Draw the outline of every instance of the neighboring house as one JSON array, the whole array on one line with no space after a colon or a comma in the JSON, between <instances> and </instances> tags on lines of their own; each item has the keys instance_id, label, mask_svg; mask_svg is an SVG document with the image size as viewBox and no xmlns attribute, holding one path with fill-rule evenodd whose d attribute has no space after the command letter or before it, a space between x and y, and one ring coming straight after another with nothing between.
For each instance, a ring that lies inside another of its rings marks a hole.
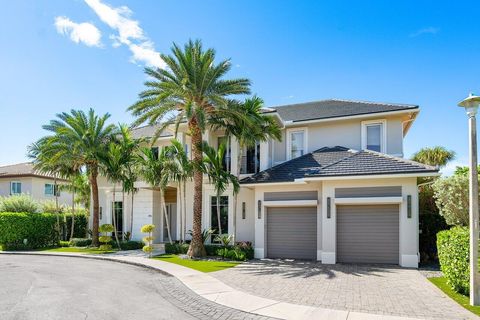
<instances>
[{"instance_id":1,"label":"neighboring house","mask_svg":"<svg viewBox=\"0 0 480 320\"><path fill-rule=\"evenodd\" d=\"M406 267L418 267L418 200L417 177L438 175L437 168L403 159L403 140L419 111L419 106L410 105L340 100L332 100L275 107L264 111L277 119L282 127L282 141L270 141L259 143L256 148L245 150L242 162L242 187L239 195L236 221L237 229L236 241L251 241L255 245L255 258L286 258L319 260L326 264L341 262L397 264ZM161 214L160 193L143 182L138 182L133 209L133 239L141 239L140 227L148 222L157 225L156 242L167 241L165 221ZM166 199L173 239L179 239L180 230L178 186L172 182L166 193ZM203 228L217 227L210 222L216 213L214 189L205 176L203 199ZM101 223L112 223L112 185L102 178L100 182ZM233 196L230 188L221 198L222 229L231 234L233 225ZM127 231L129 227L131 203L128 196L122 202L122 192L116 192L116 207L120 230ZM237 166L238 143L231 138L225 159L226 167L233 171ZM193 183L187 185L187 231L192 228ZM206 132L204 137L212 146L216 146L226 139L222 132ZM185 146L188 153L191 149L191 140L181 125L177 137ZM174 135L166 130L155 143L155 147L167 146ZM153 135L155 127L147 126L133 130L136 136L148 137Z\"/></svg>"},{"instance_id":2,"label":"neighboring house","mask_svg":"<svg viewBox=\"0 0 480 320\"><path fill-rule=\"evenodd\" d=\"M28 162L26 163L22 163L4 166L0 166L0 196L3 197L20 194L28 194L37 201L42 202L50 200L55 201L55 181L54 177L35 171L32 164ZM64 183L66 180L57 179L57 186L58 200L60 205L67 205L71 206L72 202L72 198L70 193L58 190L58 184Z\"/></svg>"}]
</instances>

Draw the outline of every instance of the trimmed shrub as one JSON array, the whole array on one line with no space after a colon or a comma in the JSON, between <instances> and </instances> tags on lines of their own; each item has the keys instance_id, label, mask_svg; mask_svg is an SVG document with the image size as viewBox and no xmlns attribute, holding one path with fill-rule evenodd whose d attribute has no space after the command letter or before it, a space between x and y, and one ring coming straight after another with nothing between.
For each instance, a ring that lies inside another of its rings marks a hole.
<instances>
[{"instance_id":1,"label":"trimmed shrub","mask_svg":"<svg viewBox=\"0 0 480 320\"><path fill-rule=\"evenodd\" d=\"M139 241L128 241L124 240L126 241L120 241L120 245L122 250L133 250L142 249L144 245L143 242ZM113 242L112 245L113 248L117 248L118 247L116 242Z\"/></svg>"},{"instance_id":2,"label":"trimmed shrub","mask_svg":"<svg viewBox=\"0 0 480 320\"><path fill-rule=\"evenodd\" d=\"M59 241L59 246L62 247L68 247L70 246L70 242L68 241Z\"/></svg>"},{"instance_id":3,"label":"trimmed shrub","mask_svg":"<svg viewBox=\"0 0 480 320\"><path fill-rule=\"evenodd\" d=\"M33 249L45 247L58 246L59 242L58 235L56 231L56 216L48 213L29 213L3 212L0 215L0 242L5 250L12 250Z\"/></svg>"},{"instance_id":4,"label":"trimmed shrub","mask_svg":"<svg viewBox=\"0 0 480 320\"><path fill-rule=\"evenodd\" d=\"M72 247L86 247L91 245L92 244L92 240L88 238L72 238L69 244Z\"/></svg>"},{"instance_id":5,"label":"trimmed shrub","mask_svg":"<svg viewBox=\"0 0 480 320\"><path fill-rule=\"evenodd\" d=\"M189 244L172 243L173 244L167 243L165 245L165 252L168 254L186 254L188 250L189 246Z\"/></svg>"},{"instance_id":6,"label":"trimmed shrub","mask_svg":"<svg viewBox=\"0 0 480 320\"><path fill-rule=\"evenodd\" d=\"M39 204L30 196L26 194L21 194L19 195L14 195L6 197L0 199L0 212L7 212L28 213L34 213L38 212L39 208Z\"/></svg>"},{"instance_id":7,"label":"trimmed shrub","mask_svg":"<svg viewBox=\"0 0 480 320\"><path fill-rule=\"evenodd\" d=\"M465 227L455 227L449 230L442 231L437 234L437 241L438 255L442 271L449 285L457 292L466 295L470 294L469 293L469 229Z\"/></svg>"},{"instance_id":8,"label":"trimmed shrub","mask_svg":"<svg viewBox=\"0 0 480 320\"><path fill-rule=\"evenodd\" d=\"M114 231L114 229L113 225L109 224L102 224L99 228L99 232L103 233L103 235L99 237L99 241L103 244L99 246L100 250L110 250L112 249L112 245L110 244L112 240L112 237L108 234Z\"/></svg>"},{"instance_id":9,"label":"trimmed shrub","mask_svg":"<svg viewBox=\"0 0 480 320\"><path fill-rule=\"evenodd\" d=\"M143 242L145 243L145 246L143 246L142 250L150 256L151 258L153 249L152 243L154 239L153 234L154 229L155 231L155 225L151 224L147 224L141 227L141 232L144 233L148 233L148 236L147 236L143 238Z\"/></svg>"}]
</instances>

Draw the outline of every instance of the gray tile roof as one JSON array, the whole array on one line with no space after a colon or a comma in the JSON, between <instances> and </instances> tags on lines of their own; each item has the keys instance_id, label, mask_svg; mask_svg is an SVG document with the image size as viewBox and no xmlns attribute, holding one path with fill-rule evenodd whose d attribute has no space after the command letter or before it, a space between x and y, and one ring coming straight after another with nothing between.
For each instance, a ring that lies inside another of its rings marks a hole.
<instances>
[{"instance_id":1,"label":"gray tile roof","mask_svg":"<svg viewBox=\"0 0 480 320\"><path fill-rule=\"evenodd\" d=\"M159 126L157 125L144 125L146 126L137 127L132 129L131 131L134 138L140 138L144 137L148 138L152 137L155 133ZM173 134L167 131L163 131L160 135L160 137L167 137L172 136L173 138Z\"/></svg>"},{"instance_id":2,"label":"gray tile roof","mask_svg":"<svg viewBox=\"0 0 480 320\"><path fill-rule=\"evenodd\" d=\"M383 103L360 101L355 101L334 99L320 101L296 104L273 107L284 121L301 121L323 119L358 115L379 113L404 110L409 110L416 111L419 107L415 105L388 103Z\"/></svg>"},{"instance_id":3,"label":"gray tile roof","mask_svg":"<svg viewBox=\"0 0 480 320\"><path fill-rule=\"evenodd\" d=\"M26 162L24 163L20 163L11 165L1 166L0 169L0 178L8 177L35 176L40 177L49 178L53 179L55 177L42 173L41 173L35 170L33 164L30 162Z\"/></svg>"},{"instance_id":4,"label":"gray tile roof","mask_svg":"<svg viewBox=\"0 0 480 320\"><path fill-rule=\"evenodd\" d=\"M418 173L434 173L439 172L437 168L408 160L379 153L370 151L357 151L339 146L334 147L325 147L313 152L283 163L244 179L240 183L263 183L286 182L292 182L296 179L308 177L325 177L367 175Z\"/></svg>"}]
</instances>

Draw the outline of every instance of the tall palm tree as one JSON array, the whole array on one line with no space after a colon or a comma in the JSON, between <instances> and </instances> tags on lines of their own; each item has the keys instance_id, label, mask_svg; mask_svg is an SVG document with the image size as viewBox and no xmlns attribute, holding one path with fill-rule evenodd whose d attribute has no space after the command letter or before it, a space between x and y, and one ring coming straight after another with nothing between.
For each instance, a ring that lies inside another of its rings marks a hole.
<instances>
[{"instance_id":1,"label":"tall palm tree","mask_svg":"<svg viewBox=\"0 0 480 320\"><path fill-rule=\"evenodd\" d=\"M168 212L166 209L164 193L168 182L164 175L165 173L165 165L164 161L167 157L167 152L164 147L158 155L155 154L151 148L143 148L137 158L139 166L139 172L143 179L153 187L158 187L160 190L160 196L161 198L163 217L164 215L167 228L167 233L170 243L172 243L169 221L170 221Z\"/></svg>"},{"instance_id":2,"label":"tall palm tree","mask_svg":"<svg viewBox=\"0 0 480 320\"><path fill-rule=\"evenodd\" d=\"M433 166L436 166L440 168L445 166L449 162L455 159L455 152L447 149L441 146L436 146L434 147L426 147L421 149L414 154L411 159L418 162Z\"/></svg>"},{"instance_id":3,"label":"tall palm tree","mask_svg":"<svg viewBox=\"0 0 480 320\"><path fill-rule=\"evenodd\" d=\"M83 203L86 209L89 202L85 197L89 197L90 189L88 184L88 180L85 180L85 175L80 170L69 177L68 183L60 185L60 190L64 190L70 192L72 195L72 218L70 230L70 240L74 237L75 217L76 204Z\"/></svg>"},{"instance_id":4,"label":"tall palm tree","mask_svg":"<svg viewBox=\"0 0 480 320\"><path fill-rule=\"evenodd\" d=\"M202 133L210 127L210 120L212 116L225 118L244 117L230 107L230 96L249 93L250 81L246 79L225 80L224 77L231 67L230 60L225 60L215 63L215 50L211 49L204 50L200 40L188 42L183 49L174 43L170 55L160 54L161 58L165 61L167 68L163 69L146 68L145 73L153 79L145 82L147 89L139 94L140 100L129 108L129 109L136 118L135 125L147 122L152 125L161 123L154 138L158 137L161 131L172 124L177 128L181 122L185 121L192 140L193 161L196 167L193 174L194 186L193 217L193 234L188 253L191 256L205 256L205 250L202 240L201 224L202 220L202 198L203 176L199 167L202 162L203 155L202 148Z\"/></svg>"},{"instance_id":5,"label":"tall palm tree","mask_svg":"<svg viewBox=\"0 0 480 320\"><path fill-rule=\"evenodd\" d=\"M80 110L73 110L69 113L64 112L57 115L57 119L51 120L49 124L42 127L53 134L46 137L52 145L52 149L53 159L60 159L66 154L70 153L74 163L80 167L84 166L88 174L92 193L93 210L92 241L92 246L98 246L99 208L98 186L97 179L101 162L107 153L109 143L116 132L116 127L112 124L107 124L106 122L110 116L108 113L101 116L97 115L92 108L86 113Z\"/></svg>"},{"instance_id":6,"label":"tall palm tree","mask_svg":"<svg viewBox=\"0 0 480 320\"><path fill-rule=\"evenodd\" d=\"M219 118L218 129L224 128L227 136L233 136L237 140L239 149L237 155L237 166L235 173L238 181L240 178L243 155L244 150L251 148L256 148L258 143L267 141L271 139L276 140L281 140L281 130L277 122L271 115L261 113L264 106L264 101L256 95L252 97L245 99L243 103L232 104L240 112L246 115L246 119L237 117L233 119L235 121L227 121ZM236 220L237 214L238 192L233 195L233 241L235 244L236 234Z\"/></svg>"},{"instance_id":7,"label":"tall palm tree","mask_svg":"<svg viewBox=\"0 0 480 320\"><path fill-rule=\"evenodd\" d=\"M218 234L222 235L220 204L221 195L224 193L230 184L233 186L233 192L235 196L240 188L239 182L236 176L232 174L224 168L224 159L226 144L222 143L216 150L204 142L203 148L204 156L204 170L210 181L214 186L216 194L216 208L218 227Z\"/></svg>"}]
</instances>

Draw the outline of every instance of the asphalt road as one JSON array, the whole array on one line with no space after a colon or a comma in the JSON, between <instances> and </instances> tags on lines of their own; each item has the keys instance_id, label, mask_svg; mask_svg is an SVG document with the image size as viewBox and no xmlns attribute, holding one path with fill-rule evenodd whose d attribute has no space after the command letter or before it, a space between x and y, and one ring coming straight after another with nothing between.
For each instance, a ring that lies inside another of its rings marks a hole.
<instances>
[{"instance_id":1,"label":"asphalt road","mask_svg":"<svg viewBox=\"0 0 480 320\"><path fill-rule=\"evenodd\" d=\"M259 316L224 307L197 296L176 279L158 272L140 267L113 262L67 257L15 255L0 255L0 320L29 320L112 319L213 319L266 319Z\"/></svg>"}]
</instances>

